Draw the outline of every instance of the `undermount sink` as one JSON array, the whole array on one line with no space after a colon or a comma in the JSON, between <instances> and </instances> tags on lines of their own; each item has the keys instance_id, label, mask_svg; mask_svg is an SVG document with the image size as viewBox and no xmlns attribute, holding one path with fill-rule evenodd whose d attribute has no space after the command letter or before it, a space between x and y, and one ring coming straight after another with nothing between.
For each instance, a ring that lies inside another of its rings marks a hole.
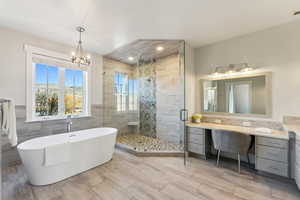
<instances>
[{"instance_id":1,"label":"undermount sink","mask_svg":"<svg viewBox=\"0 0 300 200\"><path fill-rule=\"evenodd\" d=\"M139 125L139 121L135 121L131 122L128 122L128 126L138 126Z\"/></svg>"},{"instance_id":2,"label":"undermount sink","mask_svg":"<svg viewBox=\"0 0 300 200\"><path fill-rule=\"evenodd\" d=\"M271 134L272 132L272 130L268 128L256 128L255 131L258 132L267 134Z\"/></svg>"}]
</instances>

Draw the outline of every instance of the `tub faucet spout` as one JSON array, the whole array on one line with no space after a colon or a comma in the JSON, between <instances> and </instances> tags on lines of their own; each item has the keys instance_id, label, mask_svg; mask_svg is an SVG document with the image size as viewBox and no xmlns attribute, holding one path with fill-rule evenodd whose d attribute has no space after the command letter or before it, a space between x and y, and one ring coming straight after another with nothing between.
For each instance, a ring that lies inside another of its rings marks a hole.
<instances>
[{"instance_id":1,"label":"tub faucet spout","mask_svg":"<svg viewBox=\"0 0 300 200\"><path fill-rule=\"evenodd\" d=\"M67 132L71 132L72 121L71 116L72 115L68 115L66 120L67 124Z\"/></svg>"}]
</instances>

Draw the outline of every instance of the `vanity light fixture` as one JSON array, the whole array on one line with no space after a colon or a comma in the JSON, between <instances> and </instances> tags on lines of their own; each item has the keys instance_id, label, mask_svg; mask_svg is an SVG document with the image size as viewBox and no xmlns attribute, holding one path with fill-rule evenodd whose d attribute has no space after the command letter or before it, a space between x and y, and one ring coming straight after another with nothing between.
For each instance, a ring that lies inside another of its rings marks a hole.
<instances>
[{"instance_id":1,"label":"vanity light fixture","mask_svg":"<svg viewBox=\"0 0 300 200\"><path fill-rule=\"evenodd\" d=\"M163 51L164 49L164 47L162 46L157 46L156 49L158 51Z\"/></svg>"},{"instance_id":2,"label":"vanity light fixture","mask_svg":"<svg viewBox=\"0 0 300 200\"><path fill-rule=\"evenodd\" d=\"M90 65L91 61L91 56L89 54L85 54L82 47L81 33L85 31L85 29L84 28L79 26L75 29L79 32L79 39L78 44L76 48L76 51L71 53L71 59L72 63L78 64L78 66L82 65Z\"/></svg>"},{"instance_id":3,"label":"vanity light fixture","mask_svg":"<svg viewBox=\"0 0 300 200\"><path fill-rule=\"evenodd\" d=\"M252 67L248 65L250 64L246 63L241 64L243 65L242 69L239 71L244 72L248 72L253 70L253 67Z\"/></svg>"},{"instance_id":4,"label":"vanity light fixture","mask_svg":"<svg viewBox=\"0 0 300 200\"><path fill-rule=\"evenodd\" d=\"M230 76L240 74L247 73L254 70L254 68L247 63L243 63L239 64L231 64L228 66L219 66L215 67L215 71L210 75L217 76Z\"/></svg>"},{"instance_id":5,"label":"vanity light fixture","mask_svg":"<svg viewBox=\"0 0 300 200\"><path fill-rule=\"evenodd\" d=\"M134 57L130 56L128 58L129 61L133 61L134 59Z\"/></svg>"},{"instance_id":6,"label":"vanity light fixture","mask_svg":"<svg viewBox=\"0 0 300 200\"><path fill-rule=\"evenodd\" d=\"M219 66L218 65L215 69L215 71L211 74L214 76L218 76L222 74L221 69L223 68Z\"/></svg>"},{"instance_id":7,"label":"vanity light fixture","mask_svg":"<svg viewBox=\"0 0 300 200\"><path fill-rule=\"evenodd\" d=\"M292 14L296 15L299 15L300 13L300 11L297 11Z\"/></svg>"},{"instance_id":8,"label":"vanity light fixture","mask_svg":"<svg viewBox=\"0 0 300 200\"><path fill-rule=\"evenodd\" d=\"M235 67L235 65L233 64L231 64L227 67L230 69L226 72L230 74L236 72Z\"/></svg>"}]
</instances>

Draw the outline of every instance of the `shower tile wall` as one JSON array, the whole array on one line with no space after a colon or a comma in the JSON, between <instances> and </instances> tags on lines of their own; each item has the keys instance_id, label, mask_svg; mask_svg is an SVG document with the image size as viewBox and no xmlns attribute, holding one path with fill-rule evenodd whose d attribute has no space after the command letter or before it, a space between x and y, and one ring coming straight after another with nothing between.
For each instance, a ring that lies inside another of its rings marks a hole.
<instances>
[{"instance_id":1,"label":"shower tile wall","mask_svg":"<svg viewBox=\"0 0 300 200\"><path fill-rule=\"evenodd\" d=\"M128 126L128 122L133 121L138 121L138 112L126 111L118 112L117 109L116 101L114 93L114 78L115 72L120 72L128 74L129 78L135 77L136 72L136 68L124 63L110 59L104 57L103 62L103 69L104 73L103 80L104 89L103 87L104 95L104 108L103 123L105 127L113 127L118 129L118 134L125 134L137 132L137 127L133 126Z\"/></svg>"},{"instance_id":2,"label":"shower tile wall","mask_svg":"<svg viewBox=\"0 0 300 200\"><path fill-rule=\"evenodd\" d=\"M56 134L63 133L67 132L66 128L66 124L65 120L53 120L49 121L37 122L26 123L26 106L16 106L16 117L17 121L16 122L17 126L18 142L20 143L27 140L38 137ZM92 105L91 110L92 117L72 119L73 123L72 128L73 131L87 129L91 128L102 127L103 122L102 118L103 110L102 105ZM20 162L20 159L18 154L16 148L12 148L8 142L7 137L1 137L2 151L2 167L12 166Z\"/></svg>"},{"instance_id":3,"label":"shower tile wall","mask_svg":"<svg viewBox=\"0 0 300 200\"><path fill-rule=\"evenodd\" d=\"M156 113L157 123L156 122L157 137L158 137L164 140L178 144L178 143L182 142L183 136L183 131L184 127L182 123L179 118L179 111L183 108L184 104L184 95L183 72L183 66L180 65L180 55L172 55L161 59L159 59L156 64L156 103L157 109Z\"/></svg>"},{"instance_id":4,"label":"shower tile wall","mask_svg":"<svg viewBox=\"0 0 300 200\"><path fill-rule=\"evenodd\" d=\"M118 128L120 134L140 133L140 134L153 137L158 137L164 140L178 144L182 141L183 135L183 125L179 118L179 112L183 107L184 98L183 83L183 70L180 66L180 55L172 55L157 60L151 63L140 63L138 70L136 66L132 66L121 62L106 58L104 60L104 113L103 117L105 126ZM116 71L126 73L133 78L138 76L139 84L139 112L116 112L116 103L114 93L114 74ZM128 121L137 121L140 120L140 130L136 127L128 127Z\"/></svg>"}]
</instances>

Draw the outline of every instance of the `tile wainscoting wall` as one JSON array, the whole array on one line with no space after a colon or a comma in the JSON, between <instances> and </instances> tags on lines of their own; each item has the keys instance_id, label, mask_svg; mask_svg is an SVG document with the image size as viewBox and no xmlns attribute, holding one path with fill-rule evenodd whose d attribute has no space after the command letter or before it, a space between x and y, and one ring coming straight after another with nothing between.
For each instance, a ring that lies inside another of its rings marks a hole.
<instances>
[{"instance_id":1,"label":"tile wainscoting wall","mask_svg":"<svg viewBox=\"0 0 300 200\"><path fill-rule=\"evenodd\" d=\"M25 122L26 118L26 106L16 106L17 129L18 139L18 143L20 143L33 138L44 136L52 135L62 133L67 133L67 126L65 120L55 120L39 122L33 122L27 123ZM91 117L77 118L73 118L72 131L74 131L92 128L101 127L103 126L103 106L94 104L91 108ZM1 140L2 146L2 167L6 167L14 165L20 162L20 159L16 149L11 147L6 137L2 136Z\"/></svg>"}]
</instances>

